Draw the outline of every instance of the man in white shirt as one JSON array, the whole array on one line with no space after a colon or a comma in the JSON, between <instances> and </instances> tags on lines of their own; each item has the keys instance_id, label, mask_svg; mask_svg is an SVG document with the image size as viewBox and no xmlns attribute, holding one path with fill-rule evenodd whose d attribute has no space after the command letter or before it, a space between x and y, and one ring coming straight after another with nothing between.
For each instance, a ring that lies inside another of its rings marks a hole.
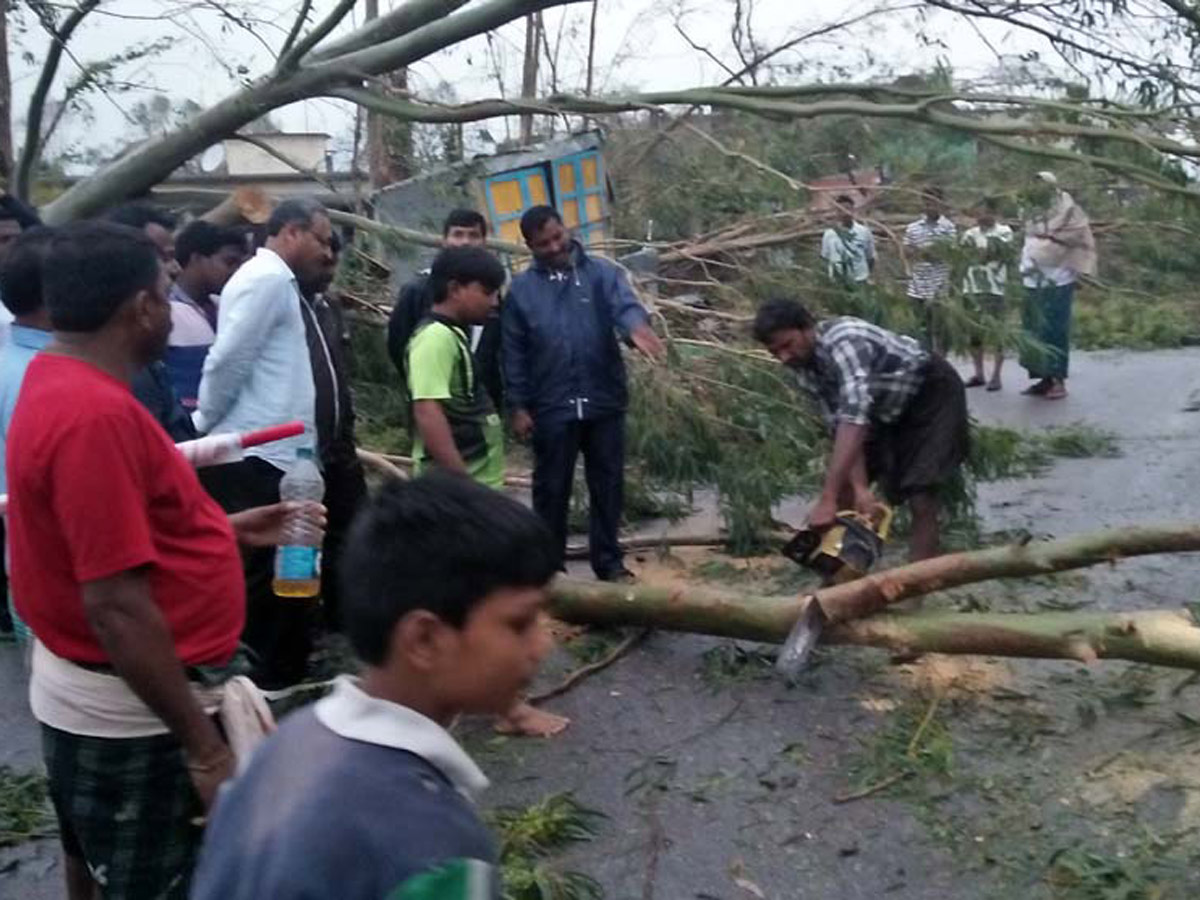
<instances>
[{"instance_id":1,"label":"man in white shirt","mask_svg":"<svg viewBox=\"0 0 1200 900\"><path fill-rule=\"evenodd\" d=\"M963 293L973 313L984 317L981 326L1001 324L1006 314L1005 299L1008 265L1012 256L1013 230L1007 225L997 221L997 203L992 197L982 201L975 226L963 233L961 242L971 261L964 278ZM984 385L984 343L981 337L972 341L972 352L975 370L973 377L965 382L965 386L970 388ZM986 382L988 391L1001 391L1001 373L1004 357L1002 344L997 344L995 351L995 363L991 379Z\"/></svg>"},{"instance_id":2,"label":"man in white shirt","mask_svg":"<svg viewBox=\"0 0 1200 900\"><path fill-rule=\"evenodd\" d=\"M955 225L943 214L944 194L939 187L928 187L922 193L923 217L906 227L903 242L910 268L907 295L914 302L926 332L926 338L932 349L938 349L933 322L933 306L946 298L950 283L950 263L948 259L948 248L952 246L957 234Z\"/></svg>"},{"instance_id":3,"label":"man in white shirt","mask_svg":"<svg viewBox=\"0 0 1200 900\"><path fill-rule=\"evenodd\" d=\"M822 238L821 258L826 261L829 279L836 283L848 286L866 283L870 278L876 259L874 238L870 229L853 218L854 199L847 195L841 195L835 198L837 224L826 229Z\"/></svg>"},{"instance_id":4,"label":"man in white shirt","mask_svg":"<svg viewBox=\"0 0 1200 900\"><path fill-rule=\"evenodd\" d=\"M291 421L303 421L307 431L301 436L251 448L243 461L201 470L203 484L228 513L279 501L279 481L295 461L297 448L315 447L315 393L298 284L317 281L331 261L333 232L327 212L316 200L299 199L280 202L267 223L267 243L228 280L221 294L216 338L204 362L194 423L202 433L242 432ZM244 553L247 587L247 620L243 640L259 656L254 678L265 691L288 687L302 680L309 650L308 621L312 609L302 600L277 598L272 591L273 551L269 549Z\"/></svg>"}]
</instances>

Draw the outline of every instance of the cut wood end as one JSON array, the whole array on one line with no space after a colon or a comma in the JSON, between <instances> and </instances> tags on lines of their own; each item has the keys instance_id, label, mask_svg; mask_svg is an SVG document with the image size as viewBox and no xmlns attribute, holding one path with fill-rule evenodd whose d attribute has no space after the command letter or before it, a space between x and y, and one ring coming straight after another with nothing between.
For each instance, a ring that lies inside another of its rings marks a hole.
<instances>
[{"instance_id":1,"label":"cut wood end","mask_svg":"<svg viewBox=\"0 0 1200 900\"><path fill-rule=\"evenodd\" d=\"M1121 618L1107 627L1107 633L1118 636L1132 636L1138 632L1138 627L1135 621L1131 618Z\"/></svg>"},{"instance_id":2,"label":"cut wood end","mask_svg":"<svg viewBox=\"0 0 1200 900\"><path fill-rule=\"evenodd\" d=\"M1069 658L1075 659L1086 664L1090 664L1094 663L1099 659L1099 655L1095 647L1085 641L1080 641L1067 642L1065 655Z\"/></svg>"}]
</instances>

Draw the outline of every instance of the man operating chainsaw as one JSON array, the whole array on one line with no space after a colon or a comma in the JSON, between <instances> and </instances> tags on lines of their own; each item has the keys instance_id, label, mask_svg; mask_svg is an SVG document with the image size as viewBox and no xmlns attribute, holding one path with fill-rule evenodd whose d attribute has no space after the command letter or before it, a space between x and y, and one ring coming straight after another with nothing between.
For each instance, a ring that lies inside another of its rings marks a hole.
<instances>
[{"instance_id":1,"label":"man operating chainsaw","mask_svg":"<svg viewBox=\"0 0 1200 900\"><path fill-rule=\"evenodd\" d=\"M876 484L890 504L908 503L911 513L910 557L915 561L939 554L940 493L956 476L967 454L969 439L964 385L955 369L942 357L926 352L917 341L849 316L817 322L804 306L792 300L776 299L761 305L754 320L754 335L780 362L795 372L800 385L815 398L835 439L820 497L808 516L808 526L819 530L833 524L839 510L851 508L874 518L880 505L869 485Z\"/></svg>"}]
</instances>

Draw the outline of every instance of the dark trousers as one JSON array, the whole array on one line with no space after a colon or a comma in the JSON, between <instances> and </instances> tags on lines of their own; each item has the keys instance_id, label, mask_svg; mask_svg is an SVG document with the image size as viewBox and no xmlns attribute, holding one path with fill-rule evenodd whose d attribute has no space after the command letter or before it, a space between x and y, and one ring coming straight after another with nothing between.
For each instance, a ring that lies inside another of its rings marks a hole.
<instances>
[{"instance_id":1,"label":"dark trousers","mask_svg":"<svg viewBox=\"0 0 1200 900\"><path fill-rule=\"evenodd\" d=\"M302 681L311 647L309 624L316 607L315 602L306 599L277 597L272 588L275 548L242 548L247 598L246 624L242 640L254 653L256 658L252 678L263 689L279 689ZM280 502L279 485L283 472L261 459L250 457L242 461L198 470L202 484L228 514Z\"/></svg>"},{"instance_id":2,"label":"dark trousers","mask_svg":"<svg viewBox=\"0 0 1200 900\"><path fill-rule=\"evenodd\" d=\"M623 506L623 478L625 443L625 418L623 413L592 420L546 423L536 419L533 437L535 460L533 479L533 508L550 528L561 553L565 556L568 527L568 516L576 459L582 450L590 507L589 534L590 559L593 571L599 578L614 573L623 567L623 555L617 537Z\"/></svg>"},{"instance_id":3,"label":"dark trousers","mask_svg":"<svg viewBox=\"0 0 1200 900\"><path fill-rule=\"evenodd\" d=\"M367 491L364 474L357 457L352 455L342 458L325 460L323 474L326 485L324 501L327 511L327 525L322 555L322 580L321 591L324 625L330 631L340 631L340 554L349 528L359 508L367 498Z\"/></svg>"}]
</instances>

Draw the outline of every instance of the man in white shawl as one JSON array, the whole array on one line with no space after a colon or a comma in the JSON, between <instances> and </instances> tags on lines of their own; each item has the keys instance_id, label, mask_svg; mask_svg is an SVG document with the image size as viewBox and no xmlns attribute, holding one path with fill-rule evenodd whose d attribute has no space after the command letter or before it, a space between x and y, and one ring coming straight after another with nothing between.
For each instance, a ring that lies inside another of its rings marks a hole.
<instances>
[{"instance_id":1,"label":"man in white shawl","mask_svg":"<svg viewBox=\"0 0 1200 900\"><path fill-rule=\"evenodd\" d=\"M1022 324L1030 340L1022 350L1020 363L1036 381L1022 393L1051 400L1066 398L1069 357L1071 313L1076 283L1081 275L1095 275L1097 263L1096 245L1087 216L1067 191L1060 189L1055 174L1045 171L1039 173L1030 197L1033 208L1026 213L1025 235L1020 266L1026 296Z\"/></svg>"}]
</instances>

